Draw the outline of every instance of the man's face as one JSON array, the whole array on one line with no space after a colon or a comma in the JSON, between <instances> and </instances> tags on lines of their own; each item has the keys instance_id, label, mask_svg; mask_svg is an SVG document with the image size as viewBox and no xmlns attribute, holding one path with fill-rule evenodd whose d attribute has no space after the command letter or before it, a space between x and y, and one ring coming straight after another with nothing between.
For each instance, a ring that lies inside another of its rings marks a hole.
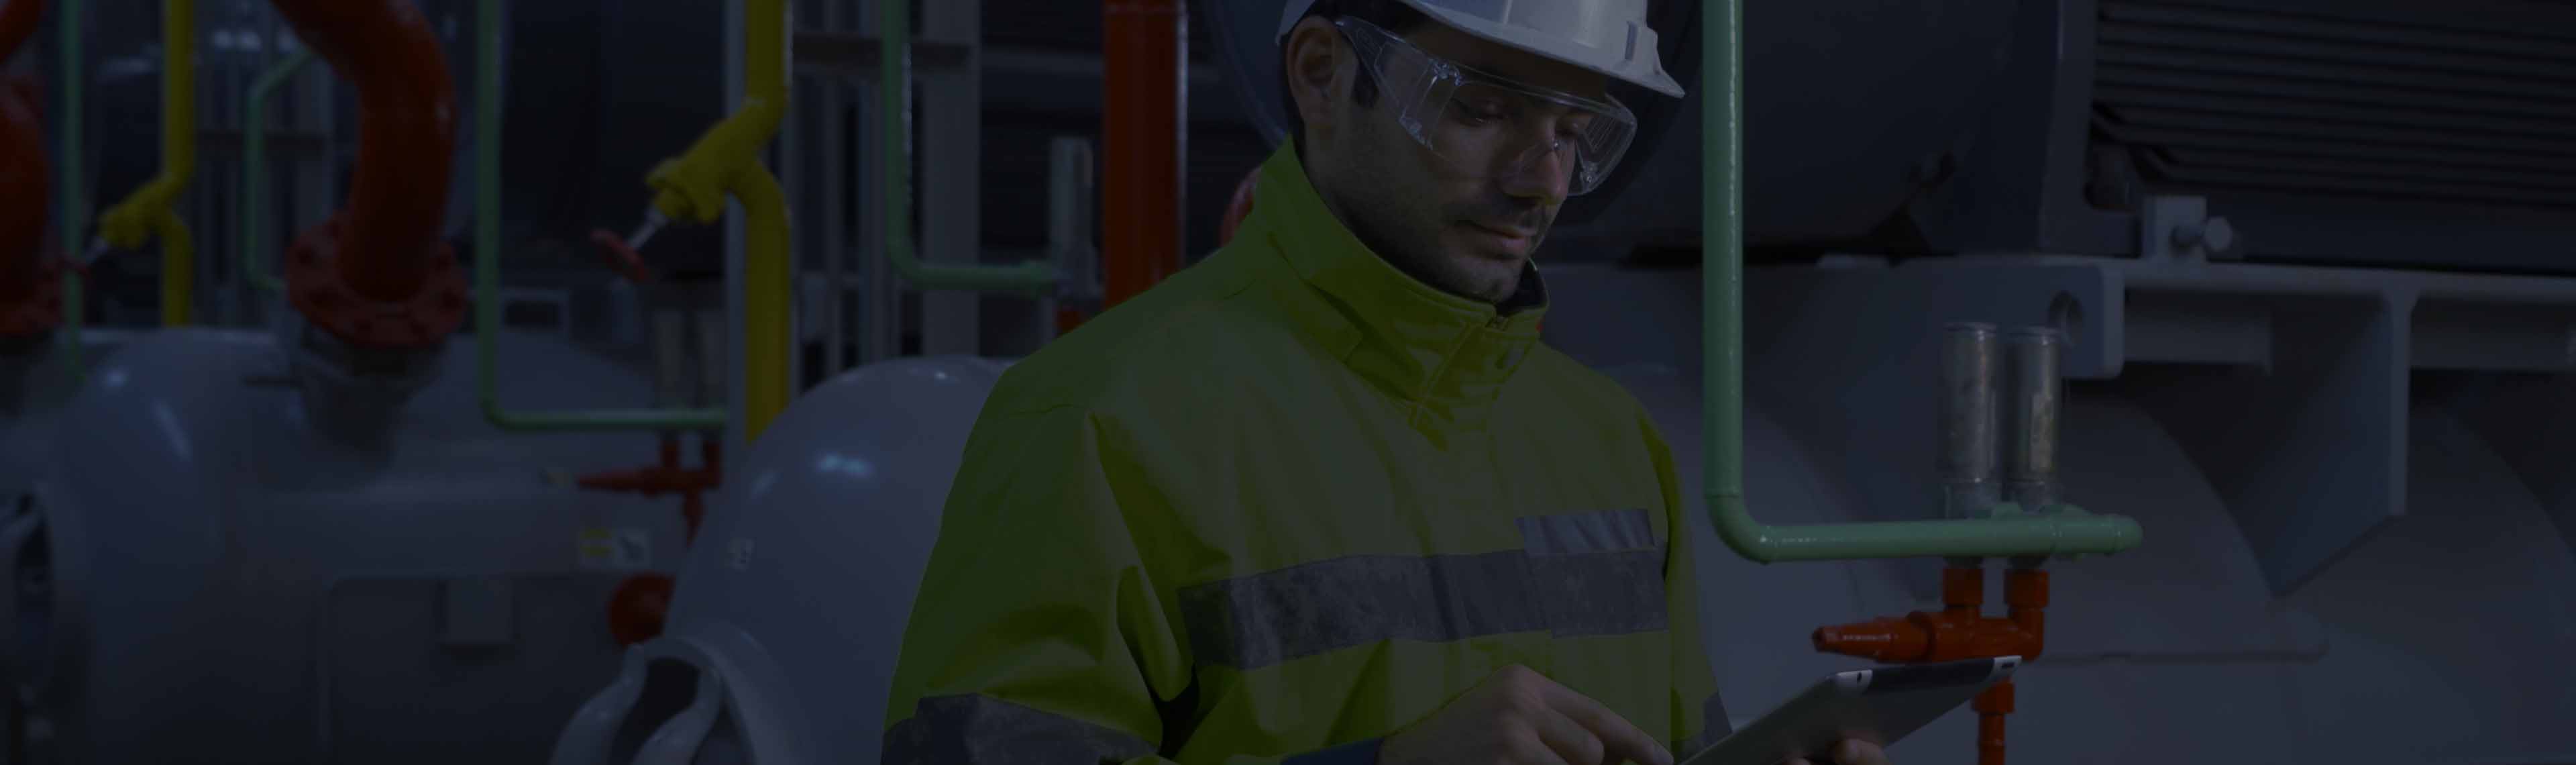
<instances>
[{"instance_id":1,"label":"man's face","mask_svg":"<svg viewBox=\"0 0 2576 765\"><path fill-rule=\"evenodd\" d=\"M1334 129L1320 140L1309 140L1307 162L1325 199L1362 240L1398 269L1438 289L1487 302L1500 302L1514 293L1528 259L1539 245L1565 197L1571 173L1570 158L1542 153L1533 161L1519 162L1523 153L1509 151L1436 153L1405 131L1395 118L1402 96L1381 89L1372 104L1358 105L1345 91L1333 93ZM1435 23L1413 32L1407 40L1429 54L1538 87L1599 99L1605 78L1594 73L1486 41ZM1337 80L1345 88L1369 72L1345 62L1349 77ZM1389 70L1388 78L1401 81L1412 73ZM1345 43L1338 50L1346 59L1355 52Z\"/></svg>"}]
</instances>

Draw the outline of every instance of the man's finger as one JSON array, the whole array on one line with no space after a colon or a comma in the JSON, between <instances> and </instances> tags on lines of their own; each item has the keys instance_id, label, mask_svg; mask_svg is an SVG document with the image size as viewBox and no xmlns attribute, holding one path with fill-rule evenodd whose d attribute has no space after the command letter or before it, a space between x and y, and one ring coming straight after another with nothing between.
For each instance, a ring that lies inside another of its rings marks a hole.
<instances>
[{"instance_id":1,"label":"man's finger","mask_svg":"<svg viewBox=\"0 0 2576 765\"><path fill-rule=\"evenodd\" d=\"M1607 756L1645 765L1669 765L1673 763L1672 755L1649 735L1598 702L1572 690L1550 682L1545 685L1545 697L1550 707L1588 730L1603 742Z\"/></svg>"},{"instance_id":2,"label":"man's finger","mask_svg":"<svg viewBox=\"0 0 2576 765\"><path fill-rule=\"evenodd\" d=\"M1837 744L1832 751L1836 765L1891 765L1880 746L1858 739L1845 739Z\"/></svg>"},{"instance_id":3,"label":"man's finger","mask_svg":"<svg viewBox=\"0 0 2576 765\"><path fill-rule=\"evenodd\" d=\"M1545 709L1530 715L1532 726L1545 746L1568 765L1598 765L1609 761L1611 755L1604 740L1577 721L1551 709Z\"/></svg>"}]
</instances>

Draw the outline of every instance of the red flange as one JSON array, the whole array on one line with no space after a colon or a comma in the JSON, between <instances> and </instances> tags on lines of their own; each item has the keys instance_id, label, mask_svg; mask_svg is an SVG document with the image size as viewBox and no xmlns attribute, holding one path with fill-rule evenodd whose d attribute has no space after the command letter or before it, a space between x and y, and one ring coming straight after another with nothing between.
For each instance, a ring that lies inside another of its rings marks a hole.
<instances>
[{"instance_id":1,"label":"red flange","mask_svg":"<svg viewBox=\"0 0 2576 765\"><path fill-rule=\"evenodd\" d=\"M672 577L655 572L627 577L613 592L608 609L608 621L612 636L620 645L634 645L661 635L675 587Z\"/></svg>"},{"instance_id":2,"label":"red flange","mask_svg":"<svg viewBox=\"0 0 2576 765\"><path fill-rule=\"evenodd\" d=\"M308 320L349 344L374 348L408 348L434 345L461 326L470 304L465 278L455 259L452 247L443 241L421 245L433 249L427 277L413 296L398 302L383 302L367 297L344 279L336 261L346 254L342 248L348 234L345 210L299 236L287 254L286 279L293 304Z\"/></svg>"}]
</instances>

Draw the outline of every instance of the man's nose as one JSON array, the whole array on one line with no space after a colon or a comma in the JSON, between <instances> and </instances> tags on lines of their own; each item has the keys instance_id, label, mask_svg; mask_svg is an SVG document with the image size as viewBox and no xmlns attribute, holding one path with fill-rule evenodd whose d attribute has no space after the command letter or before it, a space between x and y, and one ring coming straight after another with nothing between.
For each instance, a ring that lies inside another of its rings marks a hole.
<instances>
[{"instance_id":1,"label":"man's nose","mask_svg":"<svg viewBox=\"0 0 2576 765\"><path fill-rule=\"evenodd\" d=\"M1528 148L1506 166L1499 181L1505 195L1550 207L1561 204L1568 195L1572 162L1568 148L1553 142L1545 142Z\"/></svg>"}]
</instances>

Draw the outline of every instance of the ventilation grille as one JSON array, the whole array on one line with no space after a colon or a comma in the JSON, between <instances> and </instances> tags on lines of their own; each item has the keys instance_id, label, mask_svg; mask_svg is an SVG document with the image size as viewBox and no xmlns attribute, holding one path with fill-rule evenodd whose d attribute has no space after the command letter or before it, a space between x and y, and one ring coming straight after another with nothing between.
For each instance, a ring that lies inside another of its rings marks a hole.
<instances>
[{"instance_id":1,"label":"ventilation grille","mask_svg":"<svg viewBox=\"0 0 2576 765\"><path fill-rule=\"evenodd\" d=\"M2533 208L2576 208L2576 17L2562 4L2463 2L2404 4L2423 16L2405 21L2128 0L2101 0L2093 117L2095 141L2128 149L2149 183L2167 187L2256 189L2318 195L2459 201ZM2490 6L2534 19L2530 24L2465 24L2461 18L2498 18L2468 6Z\"/></svg>"}]
</instances>

